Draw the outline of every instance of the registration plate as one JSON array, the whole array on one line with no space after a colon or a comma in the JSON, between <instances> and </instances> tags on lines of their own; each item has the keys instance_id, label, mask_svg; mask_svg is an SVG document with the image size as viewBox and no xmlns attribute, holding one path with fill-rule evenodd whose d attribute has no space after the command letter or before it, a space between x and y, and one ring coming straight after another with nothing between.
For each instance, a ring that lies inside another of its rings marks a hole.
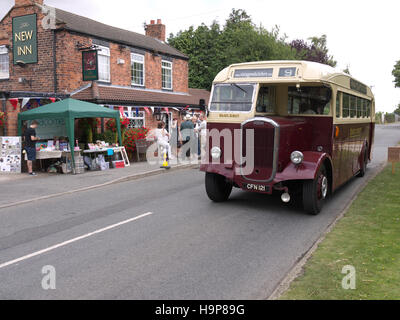
<instances>
[{"instance_id":1,"label":"registration plate","mask_svg":"<svg viewBox=\"0 0 400 320\"><path fill-rule=\"evenodd\" d=\"M244 184L244 189L252 191L267 192L269 192L270 189L269 186L256 184Z\"/></svg>"}]
</instances>

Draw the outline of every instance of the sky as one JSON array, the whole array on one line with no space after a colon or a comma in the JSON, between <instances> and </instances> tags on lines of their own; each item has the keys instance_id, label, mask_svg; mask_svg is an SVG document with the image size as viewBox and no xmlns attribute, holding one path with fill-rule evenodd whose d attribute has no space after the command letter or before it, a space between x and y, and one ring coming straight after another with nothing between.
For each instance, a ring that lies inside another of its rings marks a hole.
<instances>
[{"instance_id":1,"label":"sky","mask_svg":"<svg viewBox=\"0 0 400 320\"><path fill-rule=\"evenodd\" d=\"M269 30L278 25L282 33L287 35L289 41L293 39L305 39L326 34L330 53L338 63L338 68L342 70L349 66L350 72L355 78L372 87L376 100L376 111L392 112L400 102L400 88L394 88L392 72L394 65L400 58L400 42L398 14L400 10L400 0L337 0L324 2L320 0L281 0L277 1L263 0L199 0L195 1L181 0L149 0L143 1L121 0L106 1L96 0L44 0L45 4L88 17L107 24L144 34L143 24L160 18L166 26L168 35L204 23L209 26L214 19L223 25L232 9L244 9L251 16L254 23L262 25ZM3 17L14 4L14 0L0 0L0 17Z\"/></svg>"}]
</instances>

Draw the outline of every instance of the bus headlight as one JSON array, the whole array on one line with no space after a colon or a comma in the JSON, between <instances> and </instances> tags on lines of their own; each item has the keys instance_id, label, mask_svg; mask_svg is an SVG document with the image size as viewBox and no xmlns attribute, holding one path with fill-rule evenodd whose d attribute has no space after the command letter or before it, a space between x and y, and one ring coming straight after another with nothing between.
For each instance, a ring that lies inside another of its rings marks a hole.
<instances>
[{"instance_id":1,"label":"bus headlight","mask_svg":"<svg viewBox=\"0 0 400 320\"><path fill-rule=\"evenodd\" d=\"M304 158L304 156L302 152L298 151L293 151L295 152L292 152L291 156L291 160L293 164L298 165L302 163Z\"/></svg>"},{"instance_id":2,"label":"bus headlight","mask_svg":"<svg viewBox=\"0 0 400 320\"><path fill-rule=\"evenodd\" d=\"M211 157L214 159L219 159L221 157L222 153L221 149L220 148L215 146L215 148L214 146L211 150Z\"/></svg>"}]
</instances>

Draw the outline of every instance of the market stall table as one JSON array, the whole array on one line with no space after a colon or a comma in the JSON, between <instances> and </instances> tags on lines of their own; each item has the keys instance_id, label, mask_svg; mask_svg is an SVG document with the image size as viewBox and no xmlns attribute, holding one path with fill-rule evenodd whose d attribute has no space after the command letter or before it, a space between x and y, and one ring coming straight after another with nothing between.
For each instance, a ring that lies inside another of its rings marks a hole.
<instances>
[{"instance_id":1,"label":"market stall table","mask_svg":"<svg viewBox=\"0 0 400 320\"><path fill-rule=\"evenodd\" d=\"M51 159L57 159L62 157L62 151L44 151L40 150L42 151L37 151L36 155L36 159L38 160Z\"/></svg>"},{"instance_id":2,"label":"market stall table","mask_svg":"<svg viewBox=\"0 0 400 320\"><path fill-rule=\"evenodd\" d=\"M55 159L64 159L65 157L65 163L69 162L73 162L72 161L71 151L61 150L41 150L36 152L36 160L40 160L40 169L43 170L43 165L42 160ZM74 156L77 157L81 156L81 150L75 150L74 152ZM67 169L63 171L66 173Z\"/></svg>"},{"instance_id":3,"label":"market stall table","mask_svg":"<svg viewBox=\"0 0 400 320\"><path fill-rule=\"evenodd\" d=\"M130 166L129 158L128 158L125 147L101 147L103 148L98 148L86 150L83 151L83 153L91 157L93 159L94 157L95 159L98 154L107 153L108 156L114 156L114 158L116 154L120 154L121 156L122 161L124 162L124 166Z\"/></svg>"}]
</instances>

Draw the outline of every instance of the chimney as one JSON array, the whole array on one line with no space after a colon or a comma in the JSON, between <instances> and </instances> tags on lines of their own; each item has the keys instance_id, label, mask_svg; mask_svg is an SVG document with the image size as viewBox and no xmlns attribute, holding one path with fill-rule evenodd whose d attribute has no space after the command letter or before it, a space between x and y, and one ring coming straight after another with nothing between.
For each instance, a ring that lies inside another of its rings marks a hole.
<instances>
[{"instance_id":1,"label":"chimney","mask_svg":"<svg viewBox=\"0 0 400 320\"><path fill-rule=\"evenodd\" d=\"M151 20L150 23L151 24L146 25L146 29L145 27L146 32L146 36L149 36L160 40L161 41L165 42L166 38L166 26L162 24L161 19L157 19L157 23L155 23L155 20Z\"/></svg>"},{"instance_id":2,"label":"chimney","mask_svg":"<svg viewBox=\"0 0 400 320\"><path fill-rule=\"evenodd\" d=\"M44 0L15 0L15 7L27 6L35 4L43 5Z\"/></svg>"}]
</instances>

